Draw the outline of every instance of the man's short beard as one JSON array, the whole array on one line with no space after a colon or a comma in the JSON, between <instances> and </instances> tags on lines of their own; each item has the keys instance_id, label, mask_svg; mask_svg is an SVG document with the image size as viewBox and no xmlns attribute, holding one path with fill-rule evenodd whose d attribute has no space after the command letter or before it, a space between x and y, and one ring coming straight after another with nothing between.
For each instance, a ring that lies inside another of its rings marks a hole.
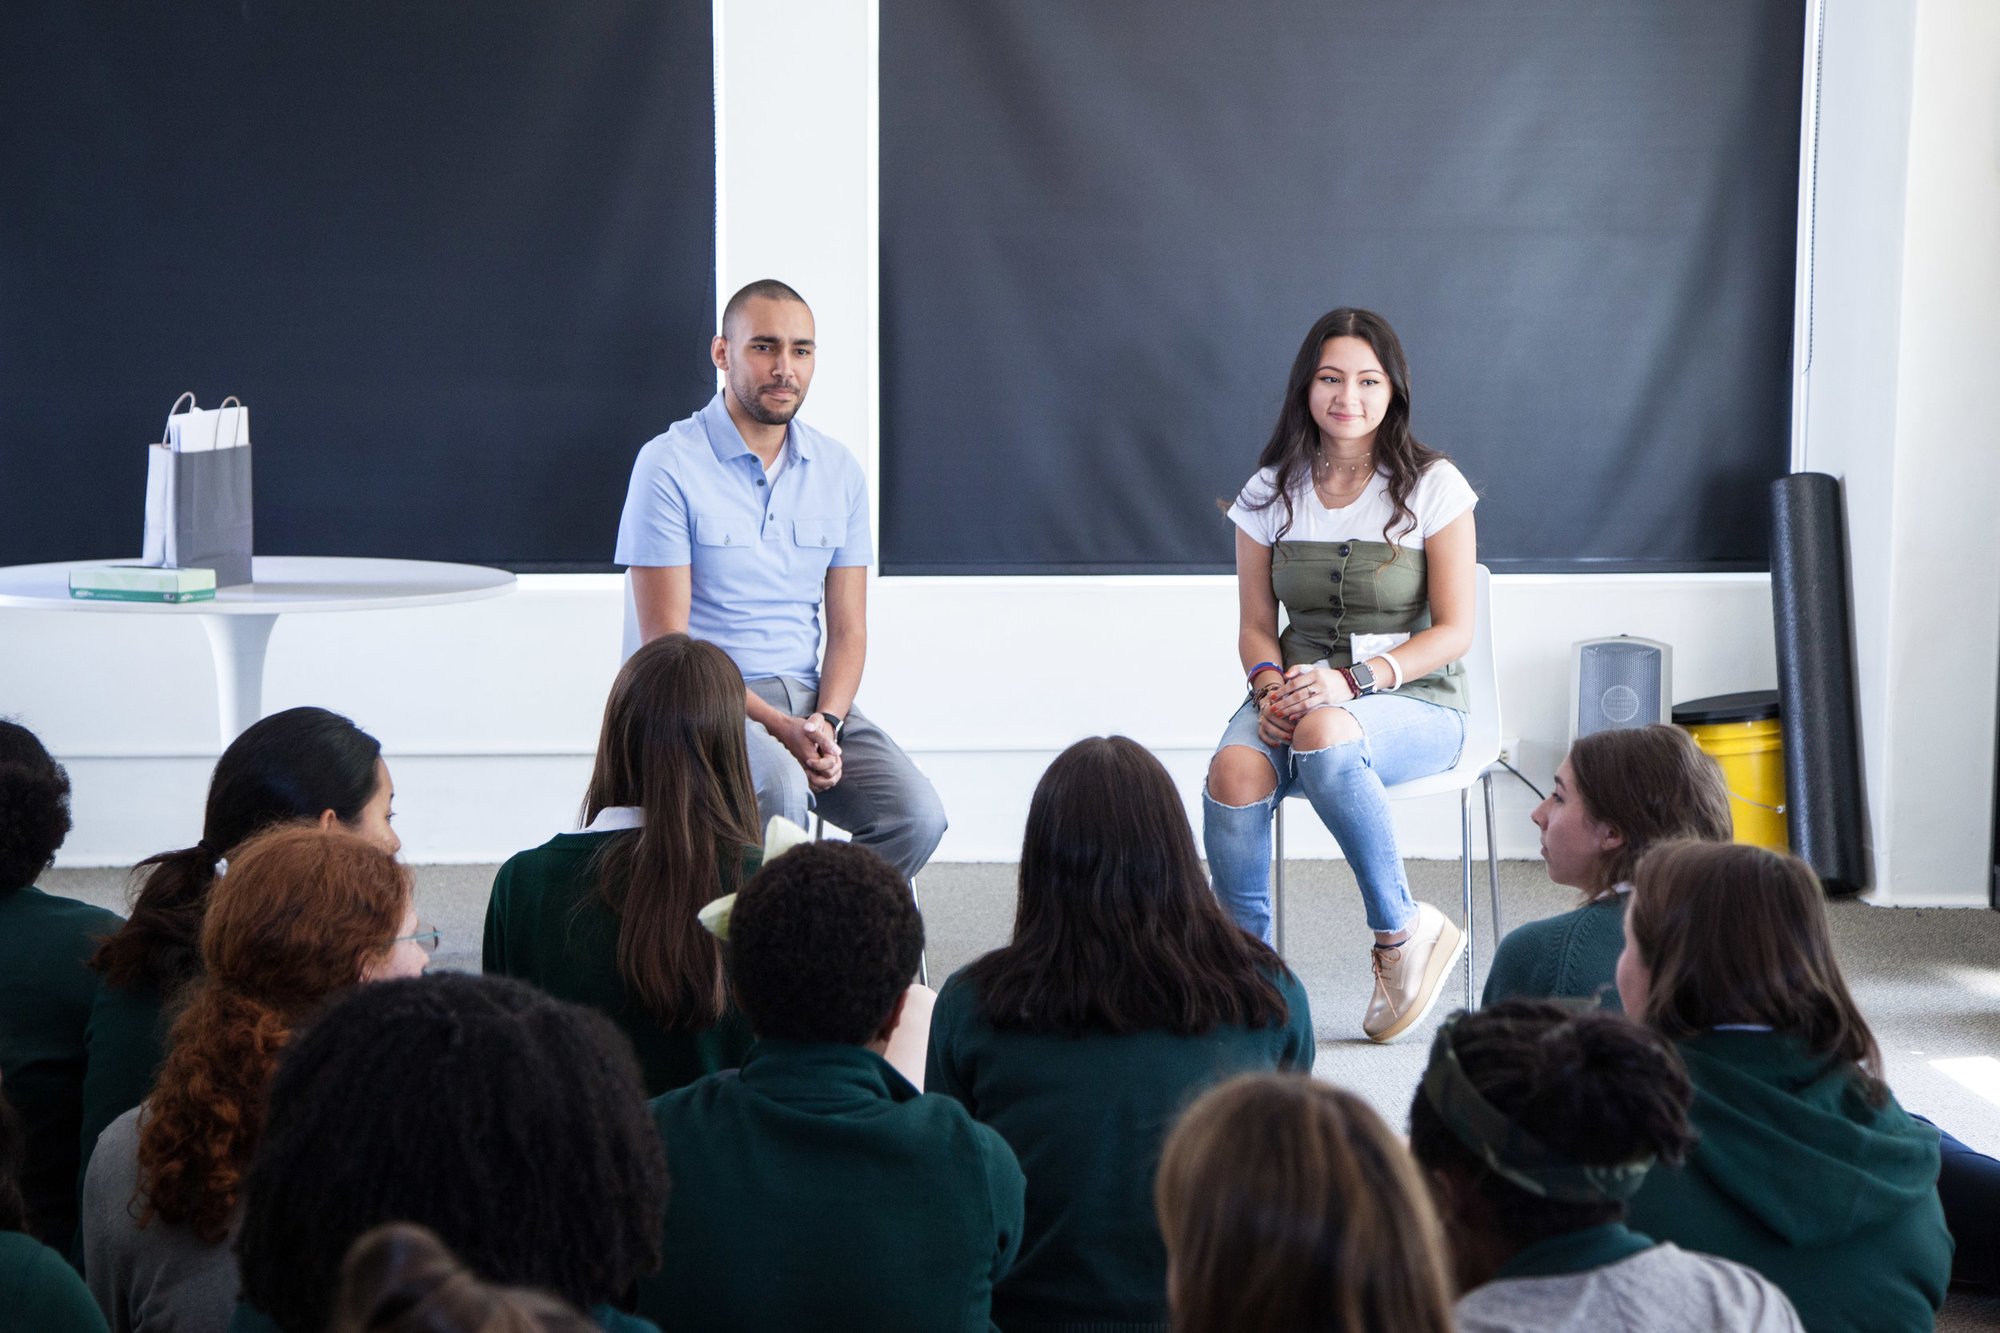
<instances>
[{"instance_id":1,"label":"man's short beard","mask_svg":"<svg viewBox=\"0 0 2000 1333\"><path fill-rule=\"evenodd\" d=\"M774 411L763 404L761 392L753 392L747 399L741 394L736 395L739 404L751 419L765 425L787 425L802 405L804 395L798 394L788 410Z\"/></svg>"}]
</instances>

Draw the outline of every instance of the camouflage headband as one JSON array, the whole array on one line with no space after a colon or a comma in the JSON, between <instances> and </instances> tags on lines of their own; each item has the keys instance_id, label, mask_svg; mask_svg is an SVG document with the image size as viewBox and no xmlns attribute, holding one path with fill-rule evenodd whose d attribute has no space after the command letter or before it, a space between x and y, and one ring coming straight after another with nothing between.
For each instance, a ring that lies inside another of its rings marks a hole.
<instances>
[{"instance_id":1,"label":"camouflage headband","mask_svg":"<svg viewBox=\"0 0 2000 1333\"><path fill-rule=\"evenodd\" d=\"M1422 1085L1423 1096L1461 1144L1495 1173L1534 1196L1567 1203L1590 1204L1627 1201L1638 1189L1655 1160L1650 1156L1632 1162L1610 1165L1581 1165L1549 1149L1484 1098L1461 1065L1452 1042L1452 1033L1462 1015L1455 1015L1442 1025L1436 1036Z\"/></svg>"}]
</instances>

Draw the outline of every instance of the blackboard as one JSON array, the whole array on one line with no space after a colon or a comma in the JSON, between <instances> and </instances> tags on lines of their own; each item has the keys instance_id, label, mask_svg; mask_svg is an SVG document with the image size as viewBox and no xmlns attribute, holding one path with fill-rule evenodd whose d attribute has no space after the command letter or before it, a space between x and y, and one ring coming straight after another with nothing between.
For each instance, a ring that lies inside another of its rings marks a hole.
<instances>
[{"instance_id":1,"label":"blackboard","mask_svg":"<svg viewBox=\"0 0 2000 1333\"><path fill-rule=\"evenodd\" d=\"M1805 0L1452 0L1251 0L1225 5L1129 0L1015 0L987 5L881 0L882 564L887 574L1219 571L1231 566L1232 531L1213 503L1237 493L1276 419L1287 366L1314 318L1340 304L1377 309L1398 329L1411 359L1415 434L1454 457L1480 492L1480 558L1502 570L1688 570L1766 568L1765 485L1787 469Z\"/></svg>"},{"instance_id":2,"label":"blackboard","mask_svg":"<svg viewBox=\"0 0 2000 1333\"><path fill-rule=\"evenodd\" d=\"M710 5L639 0L303 0L114 4L106 0L9 0L0 18L0 564L138 553L147 444L183 388L211 407L232 392L251 405L259 552L470 560L522 570L608 568L631 458L640 445L713 392L706 352L714 308L713 62Z\"/></svg>"}]
</instances>

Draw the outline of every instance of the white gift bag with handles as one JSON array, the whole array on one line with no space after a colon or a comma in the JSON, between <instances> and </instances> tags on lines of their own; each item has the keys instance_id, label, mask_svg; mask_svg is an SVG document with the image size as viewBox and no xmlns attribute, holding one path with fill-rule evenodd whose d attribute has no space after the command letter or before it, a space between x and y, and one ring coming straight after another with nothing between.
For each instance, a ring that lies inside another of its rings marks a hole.
<instances>
[{"instance_id":1,"label":"white gift bag with handles","mask_svg":"<svg viewBox=\"0 0 2000 1333\"><path fill-rule=\"evenodd\" d=\"M145 530L142 563L171 568L214 568L218 587L247 583L251 580L252 520L252 476L247 407L232 395L217 409L200 409L192 392L181 394L170 410L161 442L149 448Z\"/></svg>"}]
</instances>

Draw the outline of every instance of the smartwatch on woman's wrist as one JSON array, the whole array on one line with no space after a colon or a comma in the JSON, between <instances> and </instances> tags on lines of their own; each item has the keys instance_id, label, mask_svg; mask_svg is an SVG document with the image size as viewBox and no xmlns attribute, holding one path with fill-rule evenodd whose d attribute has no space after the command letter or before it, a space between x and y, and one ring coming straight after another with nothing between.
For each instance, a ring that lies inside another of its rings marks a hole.
<instances>
[{"instance_id":1,"label":"smartwatch on woman's wrist","mask_svg":"<svg viewBox=\"0 0 2000 1333\"><path fill-rule=\"evenodd\" d=\"M1374 693L1378 688L1374 672L1362 661L1355 661L1347 670L1350 679L1356 690L1357 697Z\"/></svg>"}]
</instances>

